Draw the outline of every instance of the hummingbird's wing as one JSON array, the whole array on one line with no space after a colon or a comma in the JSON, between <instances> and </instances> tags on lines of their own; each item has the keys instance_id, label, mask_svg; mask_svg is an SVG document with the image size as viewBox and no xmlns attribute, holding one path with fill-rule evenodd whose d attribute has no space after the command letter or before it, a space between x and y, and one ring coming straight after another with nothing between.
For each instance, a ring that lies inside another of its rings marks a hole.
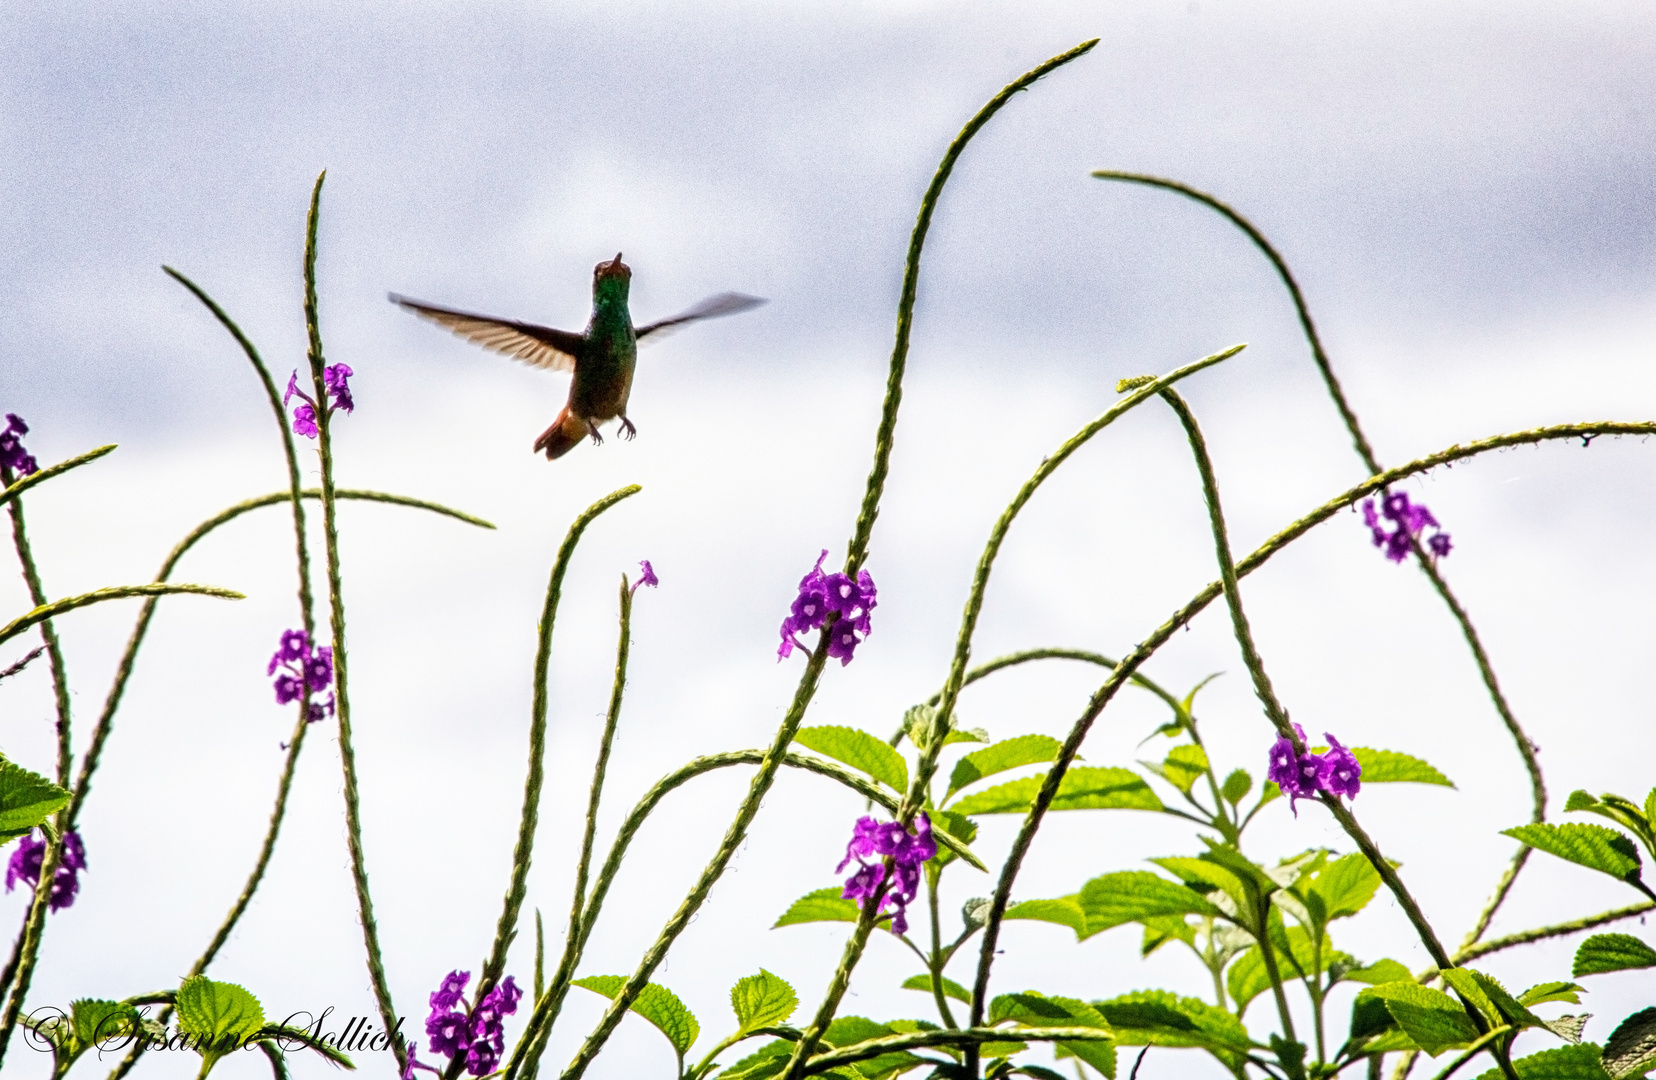
<instances>
[{"instance_id":1,"label":"hummingbird's wing","mask_svg":"<svg viewBox=\"0 0 1656 1080\"><path fill-rule=\"evenodd\" d=\"M391 292L389 299L419 316L446 328L466 339L534 366L556 371L573 371L585 340L582 335L531 324L469 313L427 304Z\"/></svg>"},{"instance_id":2,"label":"hummingbird's wing","mask_svg":"<svg viewBox=\"0 0 1656 1080\"><path fill-rule=\"evenodd\" d=\"M695 321L738 313L766 303L765 299L734 293L722 293L709 298L692 308L676 316L637 328L635 332L637 338L641 339L648 335Z\"/></svg>"}]
</instances>

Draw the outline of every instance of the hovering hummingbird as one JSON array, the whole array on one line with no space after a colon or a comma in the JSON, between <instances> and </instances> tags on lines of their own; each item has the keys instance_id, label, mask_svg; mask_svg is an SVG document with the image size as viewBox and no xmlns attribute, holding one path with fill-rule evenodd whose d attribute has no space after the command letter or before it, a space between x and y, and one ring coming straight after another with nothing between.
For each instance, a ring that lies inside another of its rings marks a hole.
<instances>
[{"instance_id":1,"label":"hovering hummingbird","mask_svg":"<svg viewBox=\"0 0 1656 1080\"><path fill-rule=\"evenodd\" d=\"M564 455L588 435L600 445L599 423L619 418L624 439L633 439L636 429L626 414L640 339L689 322L737 313L765 303L764 299L733 293L721 293L676 316L634 329L629 311L628 296L631 272L619 252L613 261L600 262L594 270L592 318L583 334L434 306L391 293L389 300L475 343L549 371L573 371L567 403L549 428L537 438L532 448L552 460Z\"/></svg>"}]
</instances>

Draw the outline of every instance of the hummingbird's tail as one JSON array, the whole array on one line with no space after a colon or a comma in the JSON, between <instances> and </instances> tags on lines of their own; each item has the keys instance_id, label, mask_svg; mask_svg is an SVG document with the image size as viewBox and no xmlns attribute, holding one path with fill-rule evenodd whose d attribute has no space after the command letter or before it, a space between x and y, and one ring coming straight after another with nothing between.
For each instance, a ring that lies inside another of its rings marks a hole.
<instances>
[{"instance_id":1,"label":"hummingbird's tail","mask_svg":"<svg viewBox=\"0 0 1656 1080\"><path fill-rule=\"evenodd\" d=\"M555 460L570 451L588 435L589 429L585 421L572 415L566 405L551 426L536 439L532 450L545 453L548 460Z\"/></svg>"}]
</instances>

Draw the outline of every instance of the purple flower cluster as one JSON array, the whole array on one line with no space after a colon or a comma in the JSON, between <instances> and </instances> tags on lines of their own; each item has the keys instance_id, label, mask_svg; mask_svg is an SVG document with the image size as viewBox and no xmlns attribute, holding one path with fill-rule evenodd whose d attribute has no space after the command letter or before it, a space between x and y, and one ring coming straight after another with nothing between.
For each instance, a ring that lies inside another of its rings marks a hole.
<instances>
[{"instance_id":1,"label":"purple flower cluster","mask_svg":"<svg viewBox=\"0 0 1656 1080\"><path fill-rule=\"evenodd\" d=\"M1272 747L1269 756L1268 779L1278 784L1283 794L1289 796L1291 808L1297 817L1296 799L1300 797L1312 798L1321 790L1337 796L1355 797L1360 789L1361 766L1350 750L1341 745L1335 737L1324 732L1330 748L1322 754L1308 752L1296 755L1293 741L1281 736ZM1294 728L1302 743L1307 741L1302 727L1295 723Z\"/></svg>"},{"instance_id":2,"label":"purple flower cluster","mask_svg":"<svg viewBox=\"0 0 1656 1080\"><path fill-rule=\"evenodd\" d=\"M515 1013L522 993L510 975L485 995L475 1008L464 1012L463 991L469 979L469 972L451 971L437 990L430 995L431 1012L426 1024L429 1052L452 1058L463 1054L467 1071L474 1076L483 1076L495 1070L504 1049L504 1017ZM411 1045L405 1077L415 1068L431 1068L415 1063Z\"/></svg>"},{"instance_id":3,"label":"purple flower cluster","mask_svg":"<svg viewBox=\"0 0 1656 1080\"><path fill-rule=\"evenodd\" d=\"M267 666L267 675L275 675L276 704L283 705L302 699L308 702L308 720L313 723L335 713L335 696L330 692L324 701L312 700L314 696L333 682L333 651L331 647L313 648L304 630L289 630L282 634L279 647Z\"/></svg>"},{"instance_id":4,"label":"purple flower cluster","mask_svg":"<svg viewBox=\"0 0 1656 1080\"><path fill-rule=\"evenodd\" d=\"M328 413L341 409L349 413L354 411L354 402L347 379L355 373L348 365L342 363L324 368L323 381L326 394L329 398ZM284 406L296 395L304 402L294 410L293 429L295 433L310 438L316 438L319 430L317 424L317 402L298 387L296 370L292 373L283 401Z\"/></svg>"},{"instance_id":5,"label":"purple flower cluster","mask_svg":"<svg viewBox=\"0 0 1656 1080\"><path fill-rule=\"evenodd\" d=\"M84 845L77 833L72 830L64 834L63 847L55 873L48 903L50 910L54 912L72 906L78 892L78 872L86 868ZM32 886L37 886L45 857L46 843L45 838L37 838L31 833L25 836L11 857L6 876L6 891L11 892L20 879Z\"/></svg>"},{"instance_id":6,"label":"purple flower cluster","mask_svg":"<svg viewBox=\"0 0 1656 1080\"><path fill-rule=\"evenodd\" d=\"M842 660L842 665L850 663L855 649L870 632L870 613L877 604L875 583L867 570L861 570L855 582L845 573L823 574L821 567L829 551L824 549L812 570L800 580L799 593L781 627L781 643L778 650L779 659L789 657L794 648L806 648L797 638L797 634L822 627L831 613L838 615L827 642L828 656Z\"/></svg>"},{"instance_id":7,"label":"purple flower cluster","mask_svg":"<svg viewBox=\"0 0 1656 1080\"><path fill-rule=\"evenodd\" d=\"M1384 496L1377 511L1374 498L1364 499L1363 512L1365 524L1370 530L1374 546L1383 548L1388 558L1394 562L1402 562L1412 550L1411 539L1419 536L1425 527L1430 526L1436 531L1426 542L1433 556L1446 557L1451 551L1451 539L1425 505L1412 504L1406 493L1398 492ZM1391 531L1381 524L1382 519L1391 524Z\"/></svg>"},{"instance_id":8,"label":"purple flower cluster","mask_svg":"<svg viewBox=\"0 0 1656 1080\"><path fill-rule=\"evenodd\" d=\"M894 880L881 905L881 909L893 908L891 931L900 935L907 932L906 907L918 892L921 865L936 854L937 848L928 816L922 811L915 820L916 833L911 835L898 821L882 822L867 816L858 819L844 858L834 872L840 873L854 860L860 865L843 887L842 897L862 901L878 896L887 872L884 861L866 862L869 856L890 858Z\"/></svg>"},{"instance_id":9,"label":"purple flower cluster","mask_svg":"<svg viewBox=\"0 0 1656 1080\"><path fill-rule=\"evenodd\" d=\"M6 418L8 423L6 429L0 433L0 467L11 470L22 476L30 475L38 470L36 459L25 450L20 441L21 437L28 433L29 428L20 416L7 413Z\"/></svg>"}]
</instances>

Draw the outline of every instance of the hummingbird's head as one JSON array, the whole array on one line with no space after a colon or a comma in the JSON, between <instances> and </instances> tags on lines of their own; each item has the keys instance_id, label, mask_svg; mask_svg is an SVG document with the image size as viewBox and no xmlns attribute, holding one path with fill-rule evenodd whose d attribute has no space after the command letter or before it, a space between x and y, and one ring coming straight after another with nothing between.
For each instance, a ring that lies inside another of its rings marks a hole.
<instances>
[{"instance_id":1,"label":"hummingbird's head","mask_svg":"<svg viewBox=\"0 0 1656 1080\"><path fill-rule=\"evenodd\" d=\"M622 262L622 254L618 252L614 260L598 263L594 270L593 292L595 304L625 304L628 292L631 273L630 268Z\"/></svg>"},{"instance_id":2,"label":"hummingbird's head","mask_svg":"<svg viewBox=\"0 0 1656 1080\"><path fill-rule=\"evenodd\" d=\"M594 276L595 283L607 279L617 278L625 281L630 279L631 272L629 267L622 262L622 255L619 251L612 261L601 262L595 267Z\"/></svg>"}]
</instances>

